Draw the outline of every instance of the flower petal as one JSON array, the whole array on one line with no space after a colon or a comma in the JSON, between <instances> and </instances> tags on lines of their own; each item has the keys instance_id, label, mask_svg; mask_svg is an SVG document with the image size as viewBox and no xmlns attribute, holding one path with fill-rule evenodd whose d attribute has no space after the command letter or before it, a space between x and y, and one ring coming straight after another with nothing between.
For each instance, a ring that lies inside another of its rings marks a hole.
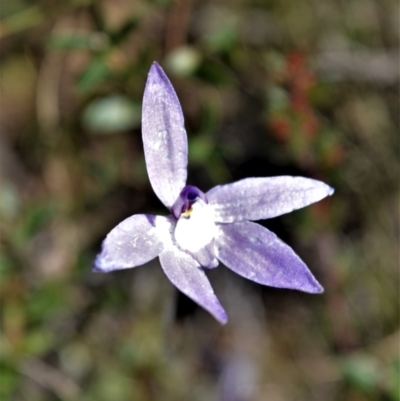
<instances>
[{"instance_id":1,"label":"flower petal","mask_svg":"<svg viewBox=\"0 0 400 401\"><path fill-rule=\"evenodd\" d=\"M227 223L246 220L253 220L266 219L278 216L306 206L320 200L329 195L333 194L334 190L323 182L307 178L287 176L278 176L280 177L258 178L249 178L238 181L231 184L223 185L212 188L206 195L210 204L214 210L216 222Z\"/></svg>"},{"instance_id":2,"label":"flower petal","mask_svg":"<svg viewBox=\"0 0 400 401\"><path fill-rule=\"evenodd\" d=\"M227 317L226 313L216 297L209 281L203 270L191 256L175 247L169 247L162 252L159 256L162 268L170 281L182 292L213 315L217 320L223 324L227 323Z\"/></svg>"},{"instance_id":3,"label":"flower petal","mask_svg":"<svg viewBox=\"0 0 400 401\"><path fill-rule=\"evenodd\" d=\"M97 255L93 267L93 271L104 272L109 272L114 270L123 269L139 266L153 259L159 255L164 247L162 239L161 230L156 226L157 219L163 219L163 217L150 215L141 214L139 215L134 215L126 219L116 226L107 236L102 245L102 249L101 253Z\"/></svg>"},{"instance_id":4,"label":"flower petal","mask_svg":"<svg viewBox=\"0 0 400 401\"><path fill-rule=\"evenodd\" d=\"M149 178L154 191L167 208L171 208L186 183L187 173L187 156L188 152L187 137L184 125L184 119L179 101L171 83L160 66L155 62L150 69L144 93L142 112L142 133L145 157Z\"/></svg>"},{"instance_id":5,"label":"flower petal","mask_svg":"<svg viewBox=\"0 0 400 401\"><path fill-rule=\"evenodd\" d=\"M306 266L290 247L281 241L276 235L260 225L252 222L241 222L232 224L220 225L216 241L216 251L218 259L229 268L238 274L257 283L274 287L294 289L311 293L321 293L323 289Z\"/></svg>"}]
</instances>

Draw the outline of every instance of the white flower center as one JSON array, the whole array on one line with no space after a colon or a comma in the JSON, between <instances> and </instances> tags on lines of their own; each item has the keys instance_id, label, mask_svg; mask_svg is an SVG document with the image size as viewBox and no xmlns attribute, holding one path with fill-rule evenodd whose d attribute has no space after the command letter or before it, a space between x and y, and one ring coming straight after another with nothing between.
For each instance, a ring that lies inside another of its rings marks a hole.
<instances>
[{"instance_id":1,"label":"white flower center","mask_svg":"<svg viewBox=\"0 0 400 401\"><path fill-rule=\"evenodd\" d=\"M214 218L213 209L202 200L198 199L187 212L182 213L176 225L174 235L177 242L181 249L194 253L205 247L207 245L213 240L216 232L216 226L214 222Z\"/></svg>"}]
</instances>

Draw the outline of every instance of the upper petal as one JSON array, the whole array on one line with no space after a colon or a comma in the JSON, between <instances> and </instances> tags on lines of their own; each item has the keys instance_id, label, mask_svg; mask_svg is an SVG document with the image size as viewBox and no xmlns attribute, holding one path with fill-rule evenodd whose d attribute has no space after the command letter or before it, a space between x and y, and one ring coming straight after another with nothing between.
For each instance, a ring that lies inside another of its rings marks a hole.
<instances>
[{"instance_id":1,"label":"upper petal","mask_svg":"<svg viewBox=\"0 0 400 401\"><path fill-rule=\"evenodd\" d=\"M105 272L109 272L114 270L135 267L143 264L153 259L160 254L164 247L163 240L166 231L165 226L169 223L166 217L142 214L131 216L123 221L111 230L102 244L102 251L96 257L93 267L93 271Z\"/></svg>"},{"instance_id":2,"label":"upper petal","mask_svg":"<svg viewBox=\"0 0 400 401\"><path fill-rule=\"evenodd\" d=\"M203 270L195 260L188 254L178 249L177 247L172 246L165 249L160 255L160 260L162 268L170 281L182 292L198 304L209 312L219 321L223 324L227 322L227 317L226 313L215 295L210 283Z\"/></svg>"},{"instance_id":3,"label":"upper petal","mask_svg":"<svg viewBox=\"0 0 400 401\"><path fill-rule=\"evenodd\" d=\"M185 184L187 176L187 157L188 149L186 132L184 128L184 120L180 104L172 85L159 64L155 62L151 67L144 92L142 112L142 133L145 157L149 178L154 191L167 208L171 208Z\"/></svg>"},{"instance_id":4,"label":"upper petal","mask_svg":"<svg viewBox=\"0 0 400 401\"><path fill-rule=\"evenodd\" d=\"M218 186L211 189L206 195L210 204L214 210L216 222L226 223L245 220L255 220L271 218L281 215L306 206L310 204L318 201L329 195L333 194L334 190L323 182L308 178L287 176L277 176L279 177L259 178L248 178L229 184Z\"/></svg>"},{"instance_id":5,"label":"upper petal","mask_svg":"<svg viewBox=\"0 0 400 401\"><path fill-rule=\"evenodd\" d=\"M274 287L294 289L312 293L324 292L322 288L304 263L289 246L284 243L273 233L258 224L251 222L240 222L231 224L223 224L219 226L219 232L216 238L216 251L218 259L229 268L244 277L258 283Z\"/></svg>"}]
</instances>

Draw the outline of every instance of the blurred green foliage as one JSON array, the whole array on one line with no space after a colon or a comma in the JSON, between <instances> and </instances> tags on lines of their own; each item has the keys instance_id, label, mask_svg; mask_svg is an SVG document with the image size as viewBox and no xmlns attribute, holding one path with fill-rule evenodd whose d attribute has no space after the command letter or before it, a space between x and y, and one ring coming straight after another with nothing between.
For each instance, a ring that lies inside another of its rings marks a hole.
<instances>
[{"instance_id":1,"label":"blurred green foliage","mask_svg":"<svg viewBox=\"0 0 400 401\"><path fill-rule=\"evenodd\" d=\"M0 129L0 290L1 312L0 354L0 399L12 401L210 400L233 401L294 400L321 401L399 401L399 274L398 270L399 130L398 5L395 0L308 1L166 1L94 0L58 2L4 0L0 13L1 90ZM169 285L156 261L133 270L101 275L91 273L91 264L107 232L123 218L140 212L166 213L151 190L144 163L140 129L140 105L147 73L154 59L164 66L176 89L184 111L189 141L189 181L205 190L217 184L249 176L300 175L321 179L336 188L335 196L303 210L265 223L300 254L327 290L319 297L257 286L233 275L222 266L209 276L231 319L224 328Z\"/></svg>"}]
</instances>

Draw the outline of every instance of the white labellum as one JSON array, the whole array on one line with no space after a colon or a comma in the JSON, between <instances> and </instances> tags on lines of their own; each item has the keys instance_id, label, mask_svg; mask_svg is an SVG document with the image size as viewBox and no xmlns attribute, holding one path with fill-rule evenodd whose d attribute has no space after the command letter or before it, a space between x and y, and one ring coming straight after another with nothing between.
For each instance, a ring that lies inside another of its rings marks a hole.
<instances>
[{"instance_id":1,"label":"white labellum","mask_svg":"<svg viewBox=\"0 0 400 401\"><path fill-rule=\"evenodd\" d=\"M180 217L176 225L174 235L177 242L181 249L194 253L211 243L215 236L216 230L216 226L214 222L214 217L213 210L210 206L200 199L193 204L190 211L183 213Z\"/></svg>"}]
</instances>

